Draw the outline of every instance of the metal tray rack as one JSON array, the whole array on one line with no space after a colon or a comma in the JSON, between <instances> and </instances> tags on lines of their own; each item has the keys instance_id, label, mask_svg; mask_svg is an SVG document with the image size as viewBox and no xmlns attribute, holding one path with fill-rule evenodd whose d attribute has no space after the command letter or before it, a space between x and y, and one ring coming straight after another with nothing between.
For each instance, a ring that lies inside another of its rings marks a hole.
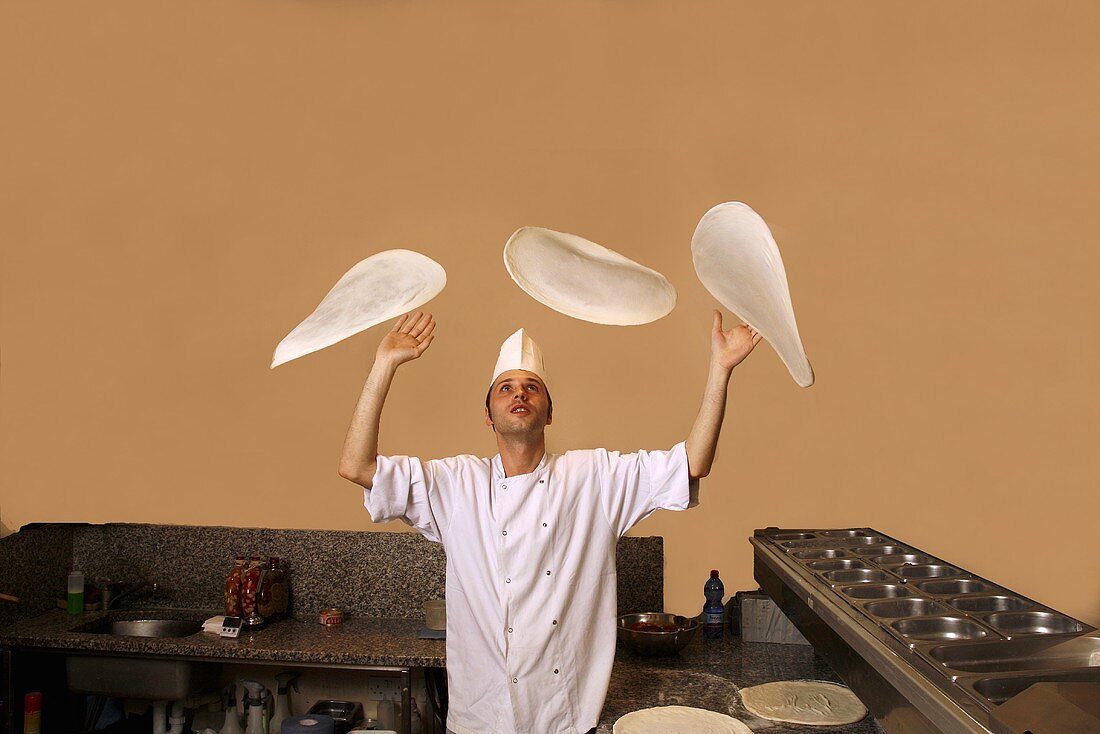
<instances>
[{"instance_id":1,"label":"metal tray rack","mask_svg":"<svg viewBox=\"0 0 1100 734\"><path fill-rule=\"evenodd\" d=\"M826 659L844 676L846 666L854 680L848 683L860 694L858 682L874 678L866 693L880 705L876 715L889 731L1014 731L999 724L997 713L1001 705L1036 682L1100 682L1100 634L1090 626L930 554L870 528L795 530L770 528L756 531L751 541L755 549L757 580L812 642L823 645ZM922 694L908 697L889 681L899 681L898 671L870 669L850 661L853 650L874 668L907 664L909 671L925 678ZM830 624L846 614L855 625ZM833 648L846 636L848 654ZM903 712L913 697L924 704ZM821 635L823 622L833 628L833 634Z\"/></svg>"}]
</instances>

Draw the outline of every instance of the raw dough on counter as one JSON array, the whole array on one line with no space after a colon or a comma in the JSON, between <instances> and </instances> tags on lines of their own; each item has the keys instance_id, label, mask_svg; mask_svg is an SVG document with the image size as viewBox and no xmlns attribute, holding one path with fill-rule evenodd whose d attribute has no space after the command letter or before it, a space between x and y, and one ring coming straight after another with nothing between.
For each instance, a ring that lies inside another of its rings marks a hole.
<instances>
[{"instance_id":1,"label":"raw dough on counter","mask_svg":"<svg viewBox=\"0 0 1100 734\"><path fill-rule=\"evenodd\" d=\"M624 326L645 324L659 319L671 312L676 304L676 290L663 275L607 248L576 235L535 227L525 227L518 230L509 238L504 250L504 264L509 274L519 287L536 300L563 314L593 323Z\"/></svg>"},{"instance_id":2,"label":"raw dough on counter","mask_svg":"<svg viewBox=\"0 0 1100 734\"><path fill-rule=\"evenodd\" d=\"M716 299L762 335L774 348L798 385L806 388L814 383L814 374L802 345L795 318L783 262L777 245L765 221L751 207L739 202L728 202L713 207L701 219L692 238L691 246L693 262L700 281Z\"/></svg>"},{"instance_id":3,"label":"raw dough on counter","mask_svg":"<svg viewBox=\"0 0 1100 734\"><path fill-rule=\"evenodd\" d=\"M703 709L683 706L662 706L631 712L619 718L615 723L613 729L614 734L752 734L752 730L744 723L727 715Z\"/></svg>"},{"instance_id":4,"label":"raw dough on counter","mask_svg":"<svg viewBox=\"0 0 1100 734\"><path fill-rule=\"evenodd\" d=\"M866 716L867 710L861 701L845 686L823 681L805 680L779 681L741 689L740 693L744 706L750 713L765 719L790 723L816 725L842 725L857 722Z\"/></svg>"},{"instance_id":5,"label":"raw dough on counter","mask_svg":"<svg viewBox=\"0 0 1100 734\"><path fill-rule=\"evenodd\" d=\"M446 284L446 274L442 266L426 256L410 250L395 249L377 253L359 262L344 274L311 314L288 334L276 347L271 368L331 345L382 322L396 317L426 303L440 293Z\"/></svg>"}]
</instances>

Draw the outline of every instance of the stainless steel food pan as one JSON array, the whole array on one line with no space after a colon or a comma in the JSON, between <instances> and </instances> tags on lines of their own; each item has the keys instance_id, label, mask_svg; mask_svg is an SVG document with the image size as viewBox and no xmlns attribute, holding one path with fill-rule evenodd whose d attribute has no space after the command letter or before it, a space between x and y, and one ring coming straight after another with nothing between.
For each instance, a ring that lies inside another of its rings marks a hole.
<instances>
[{"instance_id":1,"label":"stainless steel food pan","mask_svg":"<svg viewBox=\"0 0 1100 734\"><path fill-rule=\"evenodd\" d=\"M1100 683L1100 667L1071 670L1049 671L1017 674L991 675L983 677L961 677L955 681L960 687L985 707L999 706L1036 683L1044 682L1053 683ZM1096 730L1091 728L1078 734L1084 734Z\"/></svg>"},{"instance_id":2,"label":"stainless steel food pan","mask_svg":"<svg viewBox=\"0 0 1100 734\"><path fill-rule=\"evenodd\" d=\"M927 564L923 565L905 565L892 570L907 580L934 578L950 578L967 575L961 570L952 566L940 564Z\"/></svg>"},{"instance_id":3,"label":"stainless steel food pan","mask_svg":"<svg viewBox=\"0 0 1100 734\"><path fill-rule=\"evenodd\" d=\"M843 558L848 556L848 552L842 549L829 548L825 549L815 549L798 551L791 554L795 557L801 560L815 560L822 559Z\"/></svg>"},{"instance_id":4,"label":"stainless steel food pan","mask_svg":"<svg viewBox=\"0 0 1100 734\"><path fill-rule=\"evenodd\" d=\"M890 628L909 640L929 640L940 641L970 639L982 639L990 636L989 631L973 620L960 617L917 617L898 620L890 624Z\"/></svg>"},{"instance_id":5,"label":"stainless steel food pan","mask_svg":"<svg viewBox=\"0 0 1100 734\"><path fill-rule=\"evenodd\" d=\"M1081 623L1064 615L1053 612L1043 611L1029 611L1025 612L999 612L988 615L985 619L986 623L1005 634L1013 636L1023 634L1050 634L1079 633L1085 631L1085 626Z\"/></svg>"},{"instance_id":6,"label":"stainless steel food pan","mask_svg":"<svg viewBox=\"0 0 1100 734\"><path fill-rule=\"evenodd\" d=\"M880 556L910 553L914 552L913 549L906 546L894 544L876 544L871 546L853 548L853 551L859 555L866 556Z\"/></svg>"},{"instance_id":7,"label":"stainless steel food pan","mask_svg":"<svg viewBox=\"0 0 1100 734\"><path fill-rule=\"evenodd\" d=\"M1024 610L1035 606L1035 602L1016 596L1004 594L1000 595L974 595L954 597L947 600L946 603L955 608L968 613L981 613Z\"/></svg>"},{"instance_id":8,"label":"stainless steel food pan","mask_svg":"<svg viewBox=\"0 0 1100 734\"><path fill-rule=\"evenodd\" d=\"M930 594L951 596L975 593L989 593L1000 590L996 587L983 581L972 579L954 579L952 580L934 580L918 582L916 587L923 592Z\"/></svg>"},{"instance_id":9,"label":"stainless steel food pan","mask_svg":"<svg viewBox=\"0 0 1100 734\"><path fill-rule=\"evenodd\" d=\"M909 597L913 596L915 592L909 586L898 584L885 584L866 583L850 586L843 586L838 589L845 596L856 599L883 599Z\"/></svg>"},{"instance_id":10,"label":"stainless steel food pan","mask_svg":"<svg viewBox=\"0 0 1100 734\"><path fill-rule=\"evenodd\" d=\"M945 668L955 672L968 673L1001 673L1015 671L1048 670L1058 668L1075 668L1100 667L1100 636L1086 635L1069 637L1037 636L1023 639L1003 640L934 645L920 650L927 657Z\"/></svg>"},{"instance_id":11,"label":"stainless steel food pan","mask_svg":"<svg viewBox=\"0 0 1100 734\"><path fill-rule=\"evenodd\" d=\"M779 532L767 536L772 540L777 541L785 541L811 539L816 537L814 533L798 532Z\"/></svg>"},{"instance_id":12,"label":"stainless steel food pan","mask_svg":"<svg viewBox=\"0 0 1100 734\"><path fill-rule=\"evenodd\" d=\"M907 553L898 553L900 554L885 555L872 557L871 561L881 566L889 568L905 565L922 565L935 564L936 560L933 557L921 554Z\"/></svg>"},{"instance_id":13,"label":"stainless steel food pan","mask_svg":"<svg viewBox=\"0 0 1100 734\"><path fill-rule=\"evenodd\" d=\"M950 614L951 610L929 599L915 597L871 601L864 604L863 609L873 617L892 619L912 617L919 617Z\"/></svg>"},{"instance_id":14,"label":"stainless steel food pan","mask_svg":"<svg viewBox=\"0 0 1100 734\"><path fill-rule=\"evenodd\" d=\"M836 559L812 561L806 564L810 569L820 572L848 569L868 569L872 567L869 564L856 559L838 558Z\"/></svg>"},{"instance_id":15,"label":"stainless steel food pan","mask_svg":"<svg viewBox=\"0 0 1100 734\"><path fill-rule=\"evenodd\" d=\"M828 530L819 532L818 534L823 537L839 538L866 537L874 536L875 534L862 529L847 529L843 530Z\"/></svg>"},{"instance_id":16,"label":"stainless steel food pan","mask_svg":"<svg viewBox=\"0 0 1100 734\"><path fill-rule=\"evenodd\" d=\"M882 582L893 579L890 575L883 571L877 569L865 568L863 569L850 569L830 571L825 572L823 576L831 582L835 584Z\"/></svg>"}]
</instances>

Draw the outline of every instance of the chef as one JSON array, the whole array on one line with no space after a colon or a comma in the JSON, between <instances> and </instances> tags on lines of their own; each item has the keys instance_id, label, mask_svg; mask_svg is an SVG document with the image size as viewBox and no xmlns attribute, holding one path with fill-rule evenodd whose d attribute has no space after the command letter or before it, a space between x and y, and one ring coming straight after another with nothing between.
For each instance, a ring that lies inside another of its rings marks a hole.
<instances>
[{"instance_id":1,"label":"chef","mask_svg":"<svg viewBox=\"0 0 1100 734\"><path fill-rule=\"evenodd\" d=\"M586 734L596 727L610 680L616 637L616 544L628 529L658 509L683 510L695 504L699 479L709 473L724 415L728 384L733 368L749 354L761 336L744 324L723 331L721 313L715 310L711 336L711 360L701 408L686 440L665 451L640 451L628 454L598 449L546 454L545 429L554 420L548 375L540 348L521 328L502 344L486 397L485 422L494 432L499 453L491 459L466 455L427 461L407 456L380 456L377 451L380 413L398 366L422 356L434 339L435 321L427 312L402 316L383 338L357 404L341 457L340 475L365 487L365 504L374 522L400 519L446 549L447 668L449 700L448 731L457 734ZM608 406L633 397L617 389L608 394Z\"/></svg>"}]
</instances>

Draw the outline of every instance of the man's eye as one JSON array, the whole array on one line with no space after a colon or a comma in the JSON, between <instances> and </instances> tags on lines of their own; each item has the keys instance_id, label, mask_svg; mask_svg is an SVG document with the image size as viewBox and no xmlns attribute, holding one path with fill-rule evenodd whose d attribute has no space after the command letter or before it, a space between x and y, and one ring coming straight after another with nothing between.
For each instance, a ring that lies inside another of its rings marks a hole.
<instances>
[{"instance_id":1,"label":"man's eye","mask_svg":"<svg viewBox=\"0 0 1100 734\"><path fill-rule=\"evenodd\" d=\"M503 385L501 388L502 391L506 391L507 390L511 388L507 385Z\"/></svg>"}]
</instances>

